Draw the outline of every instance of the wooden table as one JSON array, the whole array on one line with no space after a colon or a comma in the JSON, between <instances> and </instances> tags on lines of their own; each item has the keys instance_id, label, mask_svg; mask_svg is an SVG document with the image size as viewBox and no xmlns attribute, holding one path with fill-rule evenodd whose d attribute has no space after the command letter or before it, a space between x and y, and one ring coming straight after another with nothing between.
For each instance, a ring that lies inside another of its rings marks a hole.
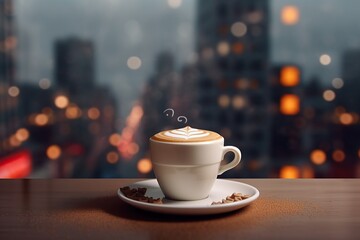
<instances>
[{"instance_id":1,"label":"wooden table","mask_svg":"<svg viewBox=\"0 0 360 240\"><path fill-rule=\"evenodd\" d=\"M84 239L105 238L128 239L257 239L360 239L360 179L318 179L296 180L268 179L236 179L259 188L260 198L246 208L232 213L210 216L177 216L156 214L136 209L122 202L116 195L116 191L119 186L127 185L140 179L59 179L55 180L0 180L0 239Z\"/></svg>"}]
</instances>

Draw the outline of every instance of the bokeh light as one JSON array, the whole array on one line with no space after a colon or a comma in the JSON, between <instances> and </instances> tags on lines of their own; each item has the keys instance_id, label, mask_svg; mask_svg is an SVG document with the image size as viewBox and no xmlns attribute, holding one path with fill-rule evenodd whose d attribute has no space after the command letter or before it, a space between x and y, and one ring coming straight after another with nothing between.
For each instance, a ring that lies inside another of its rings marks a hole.
<instances>
[{"instance_id":1,"label":"bokeh light","mask_svg":"<svg viewBox=\"0 0 360 240\"><path fill-rule=\"evenodd\" d=\"M348 125L352 124L354 119L353 120L353 116L349 113L343 113L341 114L340 115L340 123L345 124L343 125Z\"/></svg>"},{"instance_id":2,"label":"bokeh light","mask_svg":"<svg viewBox=\"0 0 360 240\"><path fill-rule=\"evenodd\" d=\"M223 42L218 43L217 48L217 50L220 56L224 56L228 54L230 50L229 44L227 42L223 41Z\"/></svg>"},{"instance_id":3,"label":"bokeh light","mask_svg":"<svg viewBox=\"0 0 360 240\"><path fill-rule=\"evenodd\" d=\"M98 108L94 107L93 107L89 109L88 110L87 114L89 118L90 119L95 120L99 118L100 116L100 112Z\"/></svg>"},{"instance_id":4,"label":"bokeh light","mask_svg":"<svg viewBox=\"0 0 360 240\"><path fill-rule=\"evenodd\" d=\"M332 154L332 156L335 162L342 162L344 161L346 156L345 155L344 151L339 149L335 150Z\"/></svg>"},{"instance_id":5,"label":"bokeh light","mask_svg":"<svg viewBox=\"0 0 360 240\"><path fill-rule=\"evenodd\" d=\"M232 34L237 37L241 37L245 35L247 31L247 26L242 22L234 22L236 23L232 24L231 29Z\"/></svg>"},{"instance_id":6,"label":"bokeh light","mask_svg":"<svg viewBox=\"0 0 360 240\"><path fill-rule=\"evenodd\" d=\"M140 68L142 64L142 62L140 58L136 56L131 56L133 57L128 58L127 62L127 66L132 70L136 70Z\"/></svg>"},{"instance_id":7,"label":"bokeh light","mask_svg":"<svg viewBox=\"0 0 360 240\"><path fill-rule=\"evenodd\" d=\"M11 86L8 90L8 94L12 97L17 97L20 93L20 92L19 88L15 86Z\"/></svg>"},{"instance_id":8,"label":"bokeh light","mask_svg":"<svg viewBox=\"0 0 360 240\"><path fill-rule=\"evenodd\" d=\"M241 108L245 107L246 103L246 101L244 97L239 95L238 95L234 97L233 96L232 104L234 109L243 109Z\"/></svg>"},{"instance_id":9,"label":"bokeh light","mask_svg":"<svg viewBox=\"0 0 360 240\"><path fill-rule=\"evenodd\" d=\"M71 104L66 108L65 115L68 119L75 119L80 117L82 113L81 112L81 111L78 106L74 104Z\"/></svg>"},{"instance_id":10,"label":"bokeh light","mask_svg":"<svg viewBox=\"0 0 360 240\"><path fill-rule=\"evenodd\" d=\"M317 165L320 165L325 163L326 159L326 154L323 150L317 149L313 150L310 154L310 158L313 163Z\"/></svg>"},{"instance_id":11,"label":"bokeh light","mask_svg":"<svg viewBox=\"0 0 360 240\"><path fill-rule=\"evenodd\" d=\"M56 97L54 101L56 107L60 108L61 109L65 108L69 105L69 101L68 97L67 97L63 95L60 95Z\"/></svg>"},{"instance_id":12,"label":"bokeh light","mask_svg":"<svg viewBox=\"0 0 360 240\"><path fill-rule=\"evenodd\" d=\"M300 176L300 172L298 167L294 166L283 166L280 170L279 177L282 178L290 179L299 178Z\"/></svg>"},{"instance_id":13,"label":"bokeh light","mask_svg":"<svg viewBox=\"0 0 360 240\"><path fill-rule=\"evenodd\" d=\"M21 128L17 130L15 135L17 139L21 142L25 141L29 138L30 134L28 130L24 128Z\"/></svg>"},{"instance_id":14,"label":"bokeh light","mask_svg":"<svg viewBox=\"0 0 360 240\"><path fill-rule=\"evenodd\" d=\"M52 160L55 160L59 158L61 154L61 148L57 145L52 145L47 148L46 153L47 157Z\"/></svg>"},{"instance_id":15,"label":"bokeh light","mask_svg":"<svg viewBox=\"0 0 360 240\"><path fill-rule=\"evenodd\" d=\"M49 79L45 78L41 79L39 81L39 83L38 83L40 88L45 90L50 88L51 85L51 81Z\"/></svg>"},{"instance_id":16,"label":"bokeh light","mask_svg":"<svg viewBox=\"0 0 360 240\"><path fill-rule=\"evenodd\" d=\"M288 6L284 6L281 11L281 19L283 24L286 25L293 25L297 24L300 18L300 14L299 10L297 6L289 5Z\"/></svg>"},{"instance_id":17,"label":"bokeh light","mask_svg":"<svg viewBox=\"0 0 360 240\"><path fill-rule=\"evenodd\" d=\"M282 67L280 74L280 84L287 87L292 87L298 85L300 81L300 72L298 68L293 66Z\"/></svg>"},{"instance_id":18,"label":"bokeh light","mask_svg":"<svg viewBox=\"0 0 360 240\"><path fill-rule=\"evenodd\" d=\"M43 126L47 124L49 120L48 116L46 114L40 113L41 114L37 114L34 119L35 124L39 126Z\"/></svg>"},{"instance_id":19,"label":"bokeh light","mask_svg":"<svg viewBox=\"0 0 360 240\"><path fill-rule=\"evenodd\" d=\"M319 60L322 65L328 65L330 64L332 60L330 56L328 54L324 54L320 56Z\"/></svg>"},{"instance_id":20,"label":"bokeh light","mask_svg":"<svg viewBox=\"0 0 360 240\"><path fill-rule=\"evenodd\" d=\"M176 9L177 8L181 6L182 2L182 0L168 0L167 2L170 8Z\"/></svg>"},{"instance_id":21,"label":"bokeh light","mask_svg":"<svg viewBox=\"0 0 360 240\"><path fill-rule=\"evenodd\" d=\"M285 115L295 115L299 113L300 109L300 100L298 96L294 94L286 94L282 96L280 100L280 112Z\"/></svg>"},{"instance_id":22,"label":"bokeh light","mask_svg":"<svg viewBox=\"0 0 360 240\"><path fill-rule=\"evenodd\" d=\"M137 164L137 168L140 173L145 174L149 173L152 169L152 165L151 160L147 158L144 158L140 160L139 161Z\"/></svg>"},{"instance_id":23,"label":"bokeh light","mask_svg":"<svg viewBox=\"0 0 360 240\"><path fill-rule=\"evenodd\" d=\"M117 152L113 151L112 151L108 153L107 152L106 158L107 162L111 164L114 164L118 162L119 160L119 156Z\"/></svg>"},{"instance_id":24,"label":"bokeh light","mask_svg":"<svg viewBox=\"0 0 360 240\"><path fill-rule=\"evenodd\" d=\"M336 96L335 92L332 90L326 90L323 92L323 96L324 100L329 102L334 100Z\"/></svg>"},{"instance_id":25,"label":"bokeh light","mask_svg":"<svg viewBox=\"0 0 360 240\"><path fill-rule=\"evenodd\" d=\"M110 135L109 139L109 143L114 146L118 146L120 144L121 140L121 135L117 133L114 133Z\"/></svg>"},{"instance_id":26,"label":"bokeh light","mask_svg":"<svg viewBox=\"0 0 360 240\"><path fill-rule=\"evenodd\" d=\"M332 81L332 86L337 89L341 89L343 87L344 83L343 79L339 78L334 78Z\"/></svg>"},{"instance_id":27,"label":"bokeh light","mask_svg":"<svg viewBox=\"0 0 360 240\"><path fill-rule=\"evenodd\" d=\"M218 101L218 105L223 108L228 107L230 103L230 99L228 95L221 95L220 97L219 95Z\"/></svg>"}]
</instances>

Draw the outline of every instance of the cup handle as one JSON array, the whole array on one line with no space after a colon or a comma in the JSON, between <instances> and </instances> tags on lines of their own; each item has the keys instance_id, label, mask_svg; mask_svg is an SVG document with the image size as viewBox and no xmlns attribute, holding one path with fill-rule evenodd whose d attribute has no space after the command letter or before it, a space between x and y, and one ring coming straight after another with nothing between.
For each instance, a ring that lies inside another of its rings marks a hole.
<instances>
[{"instance_id":1,"label":"cup handle","mask_svg":"<svg viewBox=\"0 0 360 240\"><path fill-rule=\"evenodd\" d=\"M229 163L225 165L221 166L220 166L219 170L218 175L220 175L226 171L231 169L238 165L240 163L242 155L240 150L237 148L233 146L225 146L224 148L223 146L222 160L223 160L226 153L229 152L233 152L235 155L233 160Z\"/></svg>"}]
</instances>

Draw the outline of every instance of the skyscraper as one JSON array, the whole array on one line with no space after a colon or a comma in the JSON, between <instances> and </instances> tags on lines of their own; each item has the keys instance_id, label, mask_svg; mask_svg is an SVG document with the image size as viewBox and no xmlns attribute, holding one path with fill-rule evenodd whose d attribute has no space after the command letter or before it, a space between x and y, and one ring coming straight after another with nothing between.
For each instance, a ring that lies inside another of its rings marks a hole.
<instances>
[{"instance_id":1,"label":"skyscraper","mask_svg":"<svg viewBox=\"0 0 360 240\"><path fill-rule=\"evenodd\" d=\"M76 38L69 38L67 39L58 40L55 44L55 78L57 83L61 88L66 89L73 93L81 92L85 90L90 89L94 86L95 66L94 59L95 61L93 44L91 41L83 40Z\"/></svg>"},{"instance_id":2,"label":"skyscraper","mask_svg":"<svg viewBox=\"0 0 360 240\"><path fill-rule=\"evenodd\" d=\"M200 75L198 83L200 125L205 128L215 130L224 136L226 144L232 144L238 146L243 151L243 162L239 165L246 169L240 176L265 176L268 164L269 132L269 85L268 81L269 69L269 1L263 0L249 1L211 1L199 0L198 5L197 32L197 50L199 57L199 63ZM238 177L240 172L235 170L228 173Z\"/></svg>"},{"instance_id":3,"label":"skyscraper","mask_svg":"<svg viewBox=\"0 0 360 240\"><path fill-rule=\"evenodd\" d=\"M31 170L31 157L29 152L21 149L21 145L28 139L29 135L28 129L20 128L22 122L18 111L19 101L19 97L21 93L21 89L15 85L15 75L16 71L15 66L15 51L17 43L17 39L15 35L14 17L13 4L13 0L0 0L0 178L16 178L27 177Z\"/></svg>"}]
</instances>

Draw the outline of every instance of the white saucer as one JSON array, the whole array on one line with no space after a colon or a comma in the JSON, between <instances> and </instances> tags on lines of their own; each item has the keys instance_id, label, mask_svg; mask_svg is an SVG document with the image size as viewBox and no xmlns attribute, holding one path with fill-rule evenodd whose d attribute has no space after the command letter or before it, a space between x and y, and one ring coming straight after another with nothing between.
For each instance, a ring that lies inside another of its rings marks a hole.
<instances>
[{"instance_id":1,"label":"white saucer","mask_svg":"<svg viewBox=\"0 0 360 240\"><path fill-rule=\"evenodd\" d=\"M150 180L140 181L130 185L129 188L147 188L146 197L163 198L163 204L146 203L138 201L125 197L123 193L118 188L118 196L125 202L133 206L144 210L161 213L185 215L199 215L216 214L228 212L240 209L248 205L259 197L259 191L253 186L239 182L221 179L217 179L208 198L195 201L177 201L166 199L160 188L156 179L152 179ZM236 202L216 205L211 205L211 203L220 201L235 192L250 195L247 199Z\"/></svg>"}]
</instances>

